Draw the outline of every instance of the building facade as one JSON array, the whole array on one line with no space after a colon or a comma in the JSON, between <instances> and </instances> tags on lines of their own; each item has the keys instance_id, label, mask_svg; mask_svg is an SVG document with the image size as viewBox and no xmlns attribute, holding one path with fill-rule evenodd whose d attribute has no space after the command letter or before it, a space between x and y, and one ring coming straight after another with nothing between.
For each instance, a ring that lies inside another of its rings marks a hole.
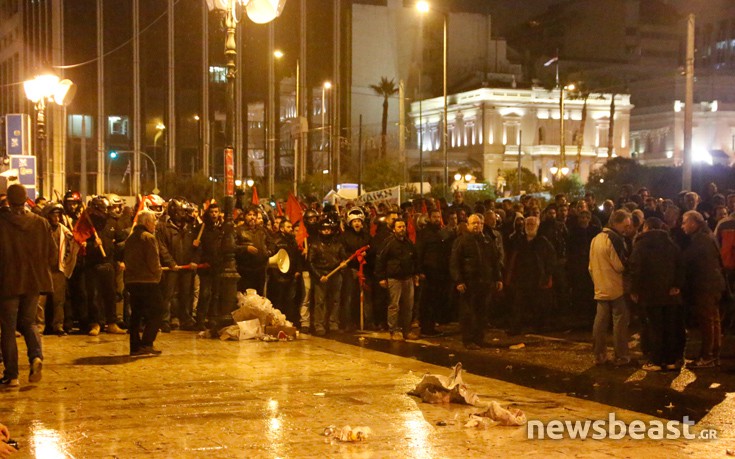
<instances>
[{"instance_id":1,"label":"building facade","mask_svg":"<svg viewBox=\"0 0 735 459\"><path fill-rule=\"evenodd\" d=\"M584 180L592 169L614 156L630 157L629 131L631 111L633 107L627 94L591 93L585 97L570 90L535 88L529 89L483 88L450 96L447 108L448 162L444 162L442 142L443 98L435 98L411 104L410 118L421 153L413 154L410 160L423 162L424 181L436 183L442 180L445 166L449 166L449 175L468 172L483 181L496 184L506 169L518 168L519 152L521 165L533 171L543 183L553 179L552 167L577 171ZM560 116L563 108L564 121L562 135Z\"/></svg>"}]
</instances>

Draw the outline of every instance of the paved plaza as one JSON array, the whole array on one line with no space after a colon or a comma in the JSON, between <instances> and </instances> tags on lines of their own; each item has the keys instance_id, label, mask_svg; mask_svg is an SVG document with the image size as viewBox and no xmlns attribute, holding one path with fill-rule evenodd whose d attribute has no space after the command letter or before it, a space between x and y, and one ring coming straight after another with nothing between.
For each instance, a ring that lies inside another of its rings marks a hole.
<instances>
[{"instance_id":1,"label":"paved plaza","mask_svg":"<svg viewBox=\"0 0 735 459\"><path fill-rule=\"evenodd\" d=\"M310 335L292 342L224 341L198 338L192 333L176 332L159 336L157 344L164 354L157 357L129 358L126 336L44 336L45 363L42 382L30 385L27 380L28 365L21 366L21 388L0 390L0 422L7 424L22 450L18 457L59 458L179 458L186 457L219 458L453 458L508 457L707 457L726 457L726 450L735 448L735 434L732 429L733 400L729 397L694 428L695 433L705 427L718 428L718 440L528 440L525 427L465 428L469 415L484 408L459 405L431 405L407 394L426 372L448 375L451 369ZM612 411L623 421L656 419L645 415L550 392L544 392L464 372L464 381L486 402L494 401L524 410L529 420L605 420ZM363 443L343 443L323 436L324 428L331 425L369 426L373 434ZM19 339L20 354L26 350Z\"/></svg>"}]
</instances>

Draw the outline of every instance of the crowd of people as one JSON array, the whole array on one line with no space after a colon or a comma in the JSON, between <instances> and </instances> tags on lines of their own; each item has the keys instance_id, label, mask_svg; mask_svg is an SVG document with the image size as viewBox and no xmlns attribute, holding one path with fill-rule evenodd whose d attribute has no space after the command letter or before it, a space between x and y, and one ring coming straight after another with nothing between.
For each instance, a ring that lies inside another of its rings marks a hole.
<instances>
[{"instance_id":1,"label":"crowd of people","mask_svg":"<svg viewBox=\"0 0 735 459\"><path fill-rule=\"evenodd\" d=\"M234 255L240 292L252 289L271 300L301 332L322 336L361 328L387 331L393 341L439 336L441 324L459 321L463 345L470 350L484 346L484 333L489 324L504 328L509 335L569 327L569 317L592 329L595 363L630 364L628 327L632 315L642 324L642 346L648 370L673 369L684 362L685 327L697 322L703 339L696 367L719 365L722 300L729 298L735 271L735 199L735 194L721 195L712 183L702 195L684 191L674 200L651 197L647 189L624 187L617 199L598 203L591 192L573 202L562 193L545 202L533 195L465 204L463 192L454 192L452 202L425 197L398 205L384 202L328 204L291 197L286 209L239 201L234 212ZM131 356L160 354L153 344L158 332L214 330L221 303L221 281L224 265L224 211L214 199L198 205L182 197L140 196L135 206L129 206L116 194L93 196L85 204L78 192L68 192L60 202L29 201L22 186L12 185L0 199L0 261L3 385L19 385L16 329L28 343L31 383L41 379L43 356L39 334L129 334ZM606 333L612 317L614 356L607 354ZM288 270L270 259L282 250L288 255Z\"/></svg>"}]
</instances>

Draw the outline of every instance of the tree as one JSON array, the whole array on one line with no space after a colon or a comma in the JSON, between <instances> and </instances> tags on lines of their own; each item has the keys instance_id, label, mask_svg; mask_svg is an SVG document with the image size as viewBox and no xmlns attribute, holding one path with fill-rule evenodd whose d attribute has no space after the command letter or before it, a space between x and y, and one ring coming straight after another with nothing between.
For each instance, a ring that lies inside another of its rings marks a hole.
<instances>
[{"instance_id":1,"label":"tree","mask_svg":"<svg viewBox=\"0 0 735 459\"><path fill-rule=\"evenodd\" d=\"M398 162L388 160L384 158L372 162L364 167L363 172L363 188L367 191L372 191L391 187L399 185L403 182L403 174L400 166Z\"/></svg>"},{"instance_id":2,"label":"tree","mask_svg":"<svg viewBox=\"0 0 735 459\"><path fill-rule=\"evenodd\" d=\"M379 84L375 85L370 85L370 88L378 95L383 97L383 103L381 123L381 147L379 157L384 158L387 151L387 124L388 116L389 98L397 93L398 89L395 84L394 79L388 80L388 77L381 77Z\"/></svg>"},{"instance_id":3,"label":"tree","mask_svg":"<svg viewBox=\"0 0 735 459\"><path fill-rule=\"evenodd\" d=\"M541 191L541 186L536 175L530 170L528 168L522 167L521 174L521 191L528 193L533 193ZM513 190L517 190L517 168L509 168L509 169L502 170L506 180L506 188Z\"/></svg>"}]
</instances>

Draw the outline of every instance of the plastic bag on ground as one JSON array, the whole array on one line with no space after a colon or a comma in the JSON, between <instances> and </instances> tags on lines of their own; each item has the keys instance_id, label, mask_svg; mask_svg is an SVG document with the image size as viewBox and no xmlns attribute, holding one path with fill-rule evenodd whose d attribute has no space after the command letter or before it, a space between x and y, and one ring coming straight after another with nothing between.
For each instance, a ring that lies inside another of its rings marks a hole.
<instances>
[{"instance_id":1,"label":"plastic bag on ground","mask_svg":"<svg viewBox=\"0 0 735 459\"><path fill-rule=\"evenodd\" d=\"M269 326L292 326L281 311L273 307L272 303L266 298L258 295L256 291L252 289L248 289L244 295L238 291L237 297L238 303L238 308L231 314L235 322L239 322L254 319L258 319L262 328Z\"/></svg>"},{"instance_id":2,"label":"plastic bag on ground","mask_svg":"<svg viewBox=\"0 0 735 459\"><path fill-rule=\"evenodd\" d=\"M259 338L263 333L262 328L258 319L249 320L237 322L237 324L226 327L220 330L220 340L245 340Z\"/></svg>"},{"instance_id":3,"label":"plastic bag on ground","mask_svg":"<svg viewBox=\"0 0 735 459\"><path fill-rule=\"evenodd\" d=\"M479 402L479 398L476 393L468 389L461 378L462 367L461 363L456 363L449 377L427 373L417 385L409 394L417 396L427 403L458 403L476 406Z\"/></svg>"}]
</instances>

